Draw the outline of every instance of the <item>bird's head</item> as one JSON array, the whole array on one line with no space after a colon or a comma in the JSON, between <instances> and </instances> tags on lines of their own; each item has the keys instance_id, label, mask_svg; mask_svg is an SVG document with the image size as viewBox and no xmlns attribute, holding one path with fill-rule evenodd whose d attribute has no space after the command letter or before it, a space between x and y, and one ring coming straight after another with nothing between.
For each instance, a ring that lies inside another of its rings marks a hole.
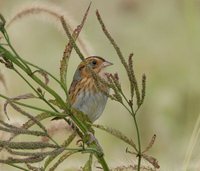
<instances>
[{"instance_id":1,"label":"bird's head","mask_svg":"<svg viewBox=\"0 0 200 171\"><path fill-rule=\"evenodd\" d=\"M102 73L103 70L107 67L114 64L111 64L113 63L107 61L101 57L95 56L91 56L87 58L86 57L85 61L83 61L79 64L78 69L82 76L86 76L87 77L91 75L91 74L87 67L85 66L87 66L93 70L96 74L98 74Z\"/></svg>"}]
</instances>

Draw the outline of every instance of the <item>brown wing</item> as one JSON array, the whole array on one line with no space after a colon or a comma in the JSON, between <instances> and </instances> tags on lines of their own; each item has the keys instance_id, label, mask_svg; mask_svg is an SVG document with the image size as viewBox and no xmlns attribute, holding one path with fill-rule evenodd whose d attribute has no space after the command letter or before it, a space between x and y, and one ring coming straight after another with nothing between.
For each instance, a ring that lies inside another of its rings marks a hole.
<instances>
[{"instance_id":1,"label":"brown wing","mask_svg":"<svg viewBox=\"0 0 200 171\"><path fill-rule=\"evenodd\" d=\"M69 89L69 95L71 104L73 104L75 102L75 98L77 93L77 88L78 84L82 79L80 71L80 69L77 69L73 77L73 80Z\"/></svg>"}]
</instances>

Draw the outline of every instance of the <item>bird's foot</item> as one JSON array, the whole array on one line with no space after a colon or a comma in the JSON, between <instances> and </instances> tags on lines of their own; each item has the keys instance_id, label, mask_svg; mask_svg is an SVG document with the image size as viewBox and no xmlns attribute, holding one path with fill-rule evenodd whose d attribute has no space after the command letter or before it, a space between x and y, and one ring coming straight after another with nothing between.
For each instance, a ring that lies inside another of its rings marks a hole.
<instances>
[{"instance_id":1,"label":"bird's foot","mask_svg":"<svg viewBox=\"0 0 200 171\"><path fill-rule=\"evenodd\" d=\"M88 146L94 143L95 144L96 144L98 152L99 152L99 155L104 155L103 152L103 150L101 146L96 138L92 132L89 132L87 133L89 137L88 136L88 141L86 142Z\"/></svg>"}]
</instances>

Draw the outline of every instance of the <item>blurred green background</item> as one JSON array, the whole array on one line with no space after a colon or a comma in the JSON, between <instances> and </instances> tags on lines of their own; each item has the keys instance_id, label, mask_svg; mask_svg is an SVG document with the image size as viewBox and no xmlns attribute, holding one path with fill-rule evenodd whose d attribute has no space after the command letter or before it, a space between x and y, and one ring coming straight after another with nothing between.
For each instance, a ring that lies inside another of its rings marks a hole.
<instances>
[{"instance_id":1,"label":"blurred green background","mask_svg":"<svg viewBox=\"0 0 200 171\"><path fill-rule=\"evenodd\" d=\"M120 79L127 96L129 92L129 84L124 70L113 48L102 32L95 15L95 9L99 10L109 31L118 44L125 56L132 52L134 53L134 64L137 77L139 80L144 72L147 76L147 90L145 102L138 114L138 121L141 132L142 146L146 147L152 136L156 134L157 138L153 147L148 153L157 158L161 166L161 171L179 171L182 167L189 142L195 123L200 112L200 82L199 78L200 70L200 50L199 46L200 40L200 0L108 0L93 0L92 5L87 22L81 34L83 40L90 55L99 55L116 64L108 70L111 72L118 72ZM46 17L42 15L32 16L31 15L17 20L7 29L14 46L21 56L30 61L46 69L58 77L59 75L59 64L67 39L65 35L58 26L59 22L51 21L51 17ZM43 4L58 11L67 12L73 26L79 23L90 1L88 0L45 0L41 1L27 0L0 0L0 12L4 15L7 20L21 10L21 6L29 6ZM97 123L109 126L120 130L129 136L136 140L133 121L124 108L115 102L109 101L102 116ZM111 136L101 131L97 131L97 135L105 151L106 158L111 166L125 165L134 163L135 159L130 155L125 153L125 145ZM13 73L5 69L4 72L8 85L8 89L6 93L10 96L15 96L29 92L29 88ZM191 170L197 171L200 170L200 158L199 139L190 162ZM74 52L69 65L69 74L68 84L70 84L73 74L80 60ZM82 160L69 164L73 167L81 168ZM0 165L0 171L14 170L12 168ZM62 93L60 89L56 84L52 84L56 91ZM20 120L16 115L12 115L16 120ZM62 169L65 168L62 164Z\"/></svg>"}]
</instances>

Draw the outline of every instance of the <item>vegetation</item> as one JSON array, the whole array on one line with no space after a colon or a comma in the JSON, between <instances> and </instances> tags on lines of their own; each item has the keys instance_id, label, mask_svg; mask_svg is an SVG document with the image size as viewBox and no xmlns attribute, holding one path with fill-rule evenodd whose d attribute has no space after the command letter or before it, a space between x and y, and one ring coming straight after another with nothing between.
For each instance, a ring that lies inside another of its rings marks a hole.
<instances>
[{"instance_id":1,"label":"vegetation","mask_svg":"<svg viewBox=\"0 0 200 171\"><path fill-rule=\"evenodd\" d=\"M103 84L111 88L112 94L106 94L111 99L122 105L132 117L137 135L137 140L133 140L125 135L119 130L104 126L90 123L88 119L81 112L76 110L71 107L68 97L67 76L69 61L73 48L83 62L85 57L78 46L76 42L87 18L90 7L89 5L80 24L71 32L71 27L67 24L64 16L46 10L42 8L38 8L37 10L41 12L46 12L57 17L60 21L65 32L69 39L63 54L60 64L60 78L57 78L48 71L26 60L17 52L13 46L6 29L6 21L1 14L0 29L3 36L0 46L0 61L7 69L11 70L29 86L31 93L25 94L12 98L0 94L1 98L5 99L4 112L9 120L9 113L7 109L8 104L17 112L27 118L27 121L20 126L10 124L4 120L0 121L0 129L8 134L11 133L9 140L0 140L0 144L1 150L6 150L9 155L6 159L0 159L0 162L22 170L46 170L53 171L61 164L70 157L78 153L86 154L83 157L89 156L88 160L82 168L82 170L92 170L93 157L97 159L100 165L96 168L101 168L106 171L111 170L125 170L130 169L139 171L142 170L156 170L159 166L157 160L153 157L146 154L155 142L156 135L153 136L147 147L143 149L141 145L141 135L137 119L137 114L143 103L145 98L146 86L146 76L142 75L141 87L136 77L133 62L133 55L131 52L127 61L120 49L106 27L99 12L95 12L103 32L114 48L121 62L122 67L125 69L130 85L130 92L128 97L123 90L123 86L117 73L107 75L108 81L104 80L93 73L92 74L96 81L96 85L100 88L99 84ZM116 168L110 168L104 157L104 152L95 135L93 129L100 129L118 138L127 144L126 152L131 154L131 157L135 156L137 160L137 164L117 166ZM52 130L44 124L44 120L53 118L56 117L62 118L67 126L71 128L71 134L61 143L54 139ZM52 88L49 82L55 81L65 93L65 97L60 96L58 92ZM30 99L33 99L46 104L47 108L41 108L41 106L24 103ZM14 141L17 137L26 135L34 136L34 141ZM70 146L77 135L80 139L77 147ZM34 165L34 163L42 163L39 167ZM143 164L142 160L146 160L149 164ZM91 143L91 135L95 139ZM32 12L36 10L32 7ZM38 127L34 127L36 124ZM34 114L39 112L39 114Z\"/></svg>"}]
</instances>

